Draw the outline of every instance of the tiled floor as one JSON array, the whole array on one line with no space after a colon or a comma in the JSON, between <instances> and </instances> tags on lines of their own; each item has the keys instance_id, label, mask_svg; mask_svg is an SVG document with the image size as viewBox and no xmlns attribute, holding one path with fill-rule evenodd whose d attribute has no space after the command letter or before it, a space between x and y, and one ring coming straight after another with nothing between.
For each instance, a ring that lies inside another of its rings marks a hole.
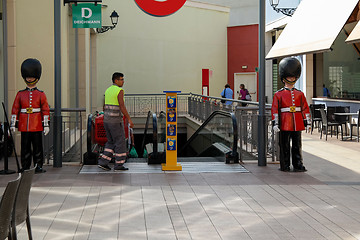
<instances>
[{"instance_id":1,"label":"tiled floor","mask_svg":"<svg viewBox=\"0 0 360 240\"><path fill-rule=\"evenodd\" d=\"M244 167L250 172L201 172L160 172L135 173L135 165L128 164L130 171L126 173L80 173L80 166L64 166L60 168L46 167L47 173L35 176L31 192L30 207L32 227L34 239L136 239L162 239L166 240L177 239L282 239L360 239L360 142L343 142L334 138L319 140L319 135L303 133L303 150L304 162L309 171L305 173L283 172L278 171L279 164L270 163L265 167L259 167L256 162L245 162ZM0 176L0 186L2 191L8 180L17 176ZM26 227L19 226L19 239L26 239Z\"/></svg>"}]
</instances>

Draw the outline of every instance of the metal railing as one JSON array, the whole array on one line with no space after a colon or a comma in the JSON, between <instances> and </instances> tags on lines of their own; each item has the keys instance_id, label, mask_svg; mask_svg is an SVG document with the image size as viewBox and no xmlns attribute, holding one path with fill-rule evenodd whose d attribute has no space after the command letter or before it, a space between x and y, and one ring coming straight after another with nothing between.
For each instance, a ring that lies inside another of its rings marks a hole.
<instances>
[{"instance_id":1,"label":"metal railing","mask_svg":"<svg viewBox=\"0 0 360 240\"><path fill-rule=\"evenodd\" d=\"M160 113L162 111L166 112L166 94L125 94L125 104L128 112L131 117L146 117L149 111L156 113ZM187 104L189 93L178 93L178 105L177 109L179 114L188 114L188 104Z\"/></svg>"},{"instance_id":2,"label":"metal railing","mask_svg":"<svg viewBox=\"0 0 360 240\"><path fill-rule=\"evenodd\" d=\"M62 150L63 162L75 162L79 161L81 165L83 161L83 147L85 146L85 142L83 142L87 139L82 137L86 132L86 108L61 108L62 118ZM53 138L54 128L53 119L54 109L50 109L50 131L48 135L43 137L44 151L44 159L48 165L53 158Z\"/></svg>"},{"instance_id":3,"label":"metal railing","mask_svg":"<svg viewBox=\"0 0 360 240\"><path fill-rule=\"evenodd\" d=\"M188 99L188 105L189 115L201 121L205 121L209 117L211 113L217 110L222 110L232 112L234 112L237 119L239 140L238 146L240 150L239 156L241 161L246 160L257 160L259 147L258 144L258 126L259 104L258 102L253 102L241 100L227 99L226 100L232 103L228 105L221 103L224 98L200 95L191 93ZM271 105L267 104L266 107L266 130L267 128L266 137L266 157L272 159L270 160L275 161L277 153L277 146L272 128L271 117ZM248 104L246 107L242 106L242 102Z\"/></svg>"},{"instance_id":4,"label":"metal railing","mask_svg":"<svg viewBox=\"0 0 360 240\"><path fill-rule=\"evenodd\" d=\"M238 142L239 156L241 161L246 160L257 160L258 154L258 126L259 102L253 102L200 95L191 93L180 93L178 96L178 115L189 115L201 121L205 121L214 111L221 110L234 113L237 119L239 140ZM64 108L62 111L62 145L63 161L76 161L83 162L83 147L87 148L83 136L86 132L86 118L84 108ZM129 94L125 96L125 103L128 111L131 117L147 117L149 110L155 113L159 113L166 110L166 103L165 94ZM271 105L267 104L266 107L266 157L275 161L278 151L271 123ZM48 163L52 159L53 143L53 128L50 133L44 137L44 156ZM231 101L229 105L221 103L221 100ZM247 103L246 107L242 106L243 103ZM51 109L51 116L53 113L53 109ZM54 124L49 125L52 128Z\"/></svg>"},{"instance_id":5,"label":"metal railing","mask_svg":"<svg viewBox=\"0 0 360 240\"><path fill-rule=\"evenodd\" d=\"M180 93L178 96L178 115L189 115L201 121L205 121L214 111L221 110L235 113L238 124L238 128L240 156L240 160L257 160L259 147L258 144L258 126L259 104L258 102L231 99L227 99L190 93ZM129 114L133 117L143 116L146 117L149 111L156 113L163 111L166 111L166 103L165 94L127 94L125 97L125 103ZM274 161L277 154L277 146L271 124L271 104L266 104L266 150L266 156ZM228 105L221 103L221 99L232 102ZM246 107L241 105L246 103Z\"/></svg>"}]
</instances>

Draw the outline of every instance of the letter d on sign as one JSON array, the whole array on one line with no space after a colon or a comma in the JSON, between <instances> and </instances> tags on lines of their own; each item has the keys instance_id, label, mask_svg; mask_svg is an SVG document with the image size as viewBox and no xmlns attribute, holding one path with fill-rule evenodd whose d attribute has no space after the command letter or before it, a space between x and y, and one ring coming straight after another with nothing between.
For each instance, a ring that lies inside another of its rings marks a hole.
<instances>
[{"instance_id":1,"label":"letter d on sign","mask_svg":"<svg viewBox=\"0 0 360 240\"><path fill-rule=\"evenodd\" d=\"M81 14L82 18L90 18L92 15L92 10L89 8L81 8ZM86 10L88 13L88 15L86 15Z\"/></svg>"}]
</instances>

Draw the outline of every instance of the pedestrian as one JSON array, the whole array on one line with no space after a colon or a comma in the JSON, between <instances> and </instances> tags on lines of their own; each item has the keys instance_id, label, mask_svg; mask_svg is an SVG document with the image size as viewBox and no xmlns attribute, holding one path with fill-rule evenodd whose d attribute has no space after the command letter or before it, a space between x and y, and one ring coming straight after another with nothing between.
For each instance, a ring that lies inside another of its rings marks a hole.
<instances>
[{"instance_id":1,"label":"pedestrian","mask_svg":"<svg viewBox=\"0 0 360 240\"><path fill-rule=\"evenodd\" d=\"M231 89L229 84L226 84L224 89L222 90L221 94L222 98L233 99L233 90ZM232 106L232 101L221 100L221 102L225 104L226 107L230 107L231 104Z\"/></svg>"},{"instance_id":2,"label":"pedestrian","mask_svg":"<svg viewBox=\"0 0 360 240\"><path fill-rule=\"evenodd\" d=\"M328 98L332 97L330 95L330 91L329 90L325 85L324 83L323 86L323 96L326 97L330 97Z\"/></svg>"},{"instance_id":3,"label":"pedestrian","mask_svg":"<svg viewBox=\"0 0 360 240\"><path fill-rule=\"evenodd\" d=\"M292 140L292 145L291 150L293 170L296 172L304 172L306 169L303 164L302 151L301 147L302 143L301 136L301 131L305 130L305 127L309 128L311 125L311 121L309 109L306 99L303 92L294 88L295 83L301 75L301 64L296 58L288 57L281 60L279 64L279 73L281 81L286 85L274 94L271 111L273 123L273 128L274 132L280 132L279 142L280 152L280 171L290 171L290 140Z\"/></svg>"},{"instance_id":4,"label":"pedestrian","mask_svg":"<svg viewBox=\"0 0 360 240\"><path fill-rule=\"evenodd\" d=\"M115 171L122 170L129 170L124 165L126 158L127 154L125 138L123 115L124 115L130 125L132 129L134 125L128 113L124 103L124 89L122 88L124 84L124 74L117 72L115 72L112 77L113 85L108 88L105 92L104 119L104 126L106 133L107 141L104 147L104 152L100 157L98 161L98 167L108 171L111 170L109 163L114 156L115 160L114 169Z\"/></svg>"},{"instance_id":5,"label":"pedestrian","mask_svg":"<svg viewBox=\"0 0 360 240\"><path fill-rule=\"evenodd\" d=\"M244 84L240 84L240 91L239 95L238 100L247 101L251 101L251 97L249 92L248 89L246 89ZM248 104L243 102L242 104L241 102L242 106L247 106Z\"/></svg>"},{"instance_id":6,"label":"pedestrian","mask_svg":"<svg viewBox=\"0 0 360 240\"><path fill-rule=\"evenodd\" d=\"M13 103L10 128L15 133L16 124L18 120L18 129L21 133L21 160L22 170L26 170L30 168L32 159L35 167L35 173L43 173L47 171L43 169L43 163L44 159L43 155L42 134L47 135L49 132L49 117L50 111L47 99L45 93L37 88L36 86L41 76L42 68L41 63L36 59L31 58L24 60L21 66L21 74L27 86L24 90L20 90L17 94Z\"/></svg>"}]
</instances>

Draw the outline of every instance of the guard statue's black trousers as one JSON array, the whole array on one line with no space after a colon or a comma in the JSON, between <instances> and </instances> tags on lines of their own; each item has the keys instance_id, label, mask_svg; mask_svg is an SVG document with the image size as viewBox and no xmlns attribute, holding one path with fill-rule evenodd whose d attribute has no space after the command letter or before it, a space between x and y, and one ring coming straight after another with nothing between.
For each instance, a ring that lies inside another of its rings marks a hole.
<instances>
[{"instance_id":1,"label":"guard statue's black trousers","mask_svg":"<svg viewBox=\"0 0 360 240\"><path fill-rule=\"evenodd\" d=\"M42 168L43 164L43 156L42 135L42 131L38 131L40 132L21 132L21 162L23 170L30 169L32 160L33 158L34 165L34 167L36 163L38 167Z\"/></svg>"},{"instance_id":2,"label":"guard statue's black trousers","mask_svg":"<svg viewBox=\"0 0 360 240\"><path fill-rule=\"evenodd\" d=\"M296 169L302 169L303 167L302 150L302 146L301 131L280 131L280 137L279 141L280 149L280 168L283 172L284 171L288 170L290 167L290 140L292 140L291 148L292 164L295 170Z\"/></svg>"}]
</instances>

